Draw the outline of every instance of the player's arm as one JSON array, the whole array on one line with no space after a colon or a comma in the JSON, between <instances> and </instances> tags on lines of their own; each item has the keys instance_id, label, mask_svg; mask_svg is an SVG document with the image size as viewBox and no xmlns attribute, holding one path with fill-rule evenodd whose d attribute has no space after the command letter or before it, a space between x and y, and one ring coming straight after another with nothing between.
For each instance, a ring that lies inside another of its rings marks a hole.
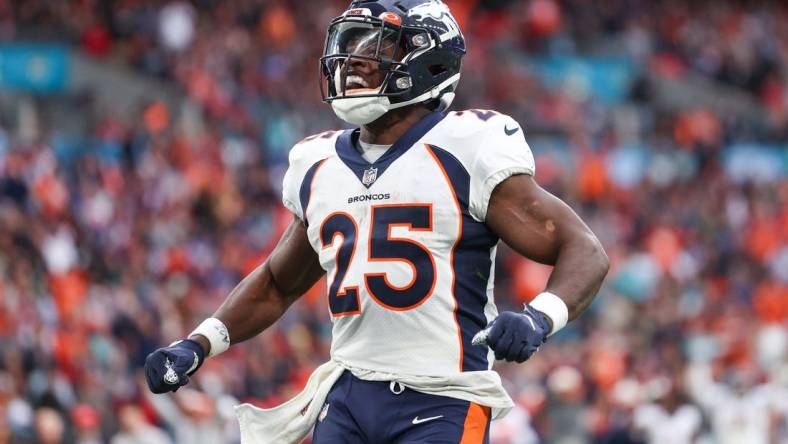
<instances>
[{"instance_id":1,"label":"player's arm","mask_svg":"<svg viewBox=\"0 0 788 444\"><path fill-rule=\"evenodd\" d=\"M514 175L502 182L492 191L485 222L506 244L523 256L536 261L554 266L544 293L539 295L520 313L505 312L500 315L486 331L486 341L496 353L498 359L521 362L527 359L550 335L581 314L594 298L608 270L609 262L606 254L597 238L588 227L568 205L539 186L531 175Z\"/></svg>"},{"instance_id":2,"label":"player's arm","mask_svg":"<svg viewBox=\"0 0 788 444\"><path fill-rule=\"evenodd\" d=\"M576 319L591 302L599 289L608 270L609 262L606 254L596 236L572 209L561 200L540 187L531 175L515 175L500 183L492 193L486 220L487 225L511 248L525 257L541 263L555 266L544 290L559 296L568 307L568 321Z\"/></svg>"},{"instance_id":3,"label":"player's arm","mask_svg":"<svg viewBox=\"0 0 788 444\"><path fill-rule=\"evenodd\" d=\"M211 318L202 323L186 340L179 341L168 347L159 349L149 355L145 365L146 379L151 390L155 393L172 392L189 381L188 377L197 370L207 356L214 356L232 345L255 336L273 324L293 302L315 284L324 273L319 263L318 256L309 243L304 223L296 217L287 229L268 259L240 282Z\"/></svg>"},{"instance_id":4,"label":"player's arm","mask_svg":"<svg viewBox=\"0 0 788 444\"><path fill-rule=\"evenodd\" d=\"M303 294L310 289L325 272L320 265L317 254L309 243L304 223L295 218L283 235L267 260L239 283L213 316L223 322L227 329L232 344L241 342L257 335L279 319L290 305ZM203 344L208 354L210 345L205 337L199 334L189 337Z\"/></svg>"}]
</instances>

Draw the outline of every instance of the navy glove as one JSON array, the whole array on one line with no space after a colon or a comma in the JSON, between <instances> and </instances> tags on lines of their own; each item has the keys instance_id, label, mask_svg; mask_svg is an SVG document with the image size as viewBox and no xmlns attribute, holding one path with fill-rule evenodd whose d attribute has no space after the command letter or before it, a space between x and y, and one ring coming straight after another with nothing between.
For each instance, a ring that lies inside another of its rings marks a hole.
<instances>
[{"instance_id":1,"label":"navy glove","mask_svg":"<svg viewBox=\"0 0 788 444\"><path fill-rule=\"evenodd\" d=\"M546 340L552 328L551 322L545 314L527 305L522 313L509 312L503 312L485 329L478 333L473 340L473 345L488 345L495 353L495 358L499 360L504 359L508 361L523 362L530 358Z\"/></svg>"},{"instance_id":2,"label":"navy glove","mask_svg":"<svg viewBox=\"0 0 788 444\"><path fill-rule=\"evenodd\" d=\"M201 345L195 341L188 339L184 339L176 342L167 347L158 349L147 356L144 368L147 382L149 389L156 394L174 391L189 382L189 376L196 372L203 363L205 353Z\"/></svg>"}]
</instances>

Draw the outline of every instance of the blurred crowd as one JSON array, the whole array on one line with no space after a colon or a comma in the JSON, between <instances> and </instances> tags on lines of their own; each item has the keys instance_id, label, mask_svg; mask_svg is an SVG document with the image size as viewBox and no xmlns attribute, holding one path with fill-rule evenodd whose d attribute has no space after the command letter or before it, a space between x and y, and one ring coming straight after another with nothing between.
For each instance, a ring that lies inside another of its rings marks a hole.
<instances>
[{"instance_id":1,"label":"blurred crowd","mask_svg":"<svg viewBox=\"0 0 788 444\"><path fill-rule=\"evenodd\" d=\"M487 107L520 119L537 160L537 181L572 205L601 239L612 261L611 273L590 311L556 336L524 365L495 364L518 407L492 428L491 443L788 443L788 26L788 8L778 2L699 1L457 0L451 3L470 45L455 109ZM144 103L132 116L84 107L89 130L75 143L65 144L43 116L32 131L20 131L13 119L0 117L0 443L238 443L233 406L241 401L272 407L299 391L314 367L327 360L331 329L322 281L289 310L273 329L207 362L191 384L171 396L151 396L145 388L140 369L148 352L183 336L214 310L239 280L265 258L292 217L278 202L288 148L304 136L342 125L320 101L317 65L327 23L348 1L212 0L161 2L150 0L0 1L0 41L62 41L111 66L127 67L175 86L190 99L184 109L171 109L163 102ZM640 73L624 101L604 104L577 88L548 88L523 60L548 54L614 55L632 60ZM758 119L743 119L709 108L671 111L654 107L646 73L678 79L693 75L752 97L764 112ZM495 296L500 309L515 309L542 289L550 270L500 249Z\"/></svg>"}]
</instances>

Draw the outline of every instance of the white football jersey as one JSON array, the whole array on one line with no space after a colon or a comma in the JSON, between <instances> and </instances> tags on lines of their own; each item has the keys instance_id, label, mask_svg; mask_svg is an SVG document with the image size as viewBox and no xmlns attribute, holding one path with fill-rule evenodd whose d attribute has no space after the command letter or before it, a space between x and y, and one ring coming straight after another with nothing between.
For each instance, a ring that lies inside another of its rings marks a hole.
<instances>
[{"instance_id":1,"label":"white football jersey","mask_svg":"<svg viewBox=\"0 0 788 444\"><path fill-rule=\"evenodd\" d=\"M534 159L520 127L511 117L492 111L472 110L430 114L411 128L378 160L369 164L356 149L358 130L328 132L307 138L292 149L283 189L283 203L306 223L309 240L327 273L329 306L333 323L332 358L350 366L374 371L425 376L444 376L465 371L490 370L494 359L488 348L471 345L471 338L498 314L493 299L494 263L497 239L484 222L490 196L496 185L513 174L534 174Z\"/></svg>"}]
</instances>

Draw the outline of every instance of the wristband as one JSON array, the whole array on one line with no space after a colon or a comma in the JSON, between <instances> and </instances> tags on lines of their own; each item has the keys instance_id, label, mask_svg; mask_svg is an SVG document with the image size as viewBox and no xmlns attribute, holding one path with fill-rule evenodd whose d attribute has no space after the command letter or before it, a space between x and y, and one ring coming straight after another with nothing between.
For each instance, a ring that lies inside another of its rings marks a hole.
<instances>
[{"instance_id":1,"label":"wristband","mask_svg":"<svg viewBox=\"0 0 788 444\"><path fill-rule=\"evenodd\" d=\"M552 321L552 328L548 336L552 335L561 329L567 324L569 315L567 306L564 301L554 294L549 292L542 292L533 299L528 305L546 315Z\"/></svg>"},{"instance_id":2,"label":"wristband","mask_svg":"<svg viewBox=\"0 0 788 444\"><path fill-rule=\"evenodd\" d=\"M230 345L230 339L228 331L226 327L222 321L216 318L207 318L188 336L197 335L201 335L208 339L211 347L207 357L213 357L227 350Z\"/></svg>"}]
</instances>

